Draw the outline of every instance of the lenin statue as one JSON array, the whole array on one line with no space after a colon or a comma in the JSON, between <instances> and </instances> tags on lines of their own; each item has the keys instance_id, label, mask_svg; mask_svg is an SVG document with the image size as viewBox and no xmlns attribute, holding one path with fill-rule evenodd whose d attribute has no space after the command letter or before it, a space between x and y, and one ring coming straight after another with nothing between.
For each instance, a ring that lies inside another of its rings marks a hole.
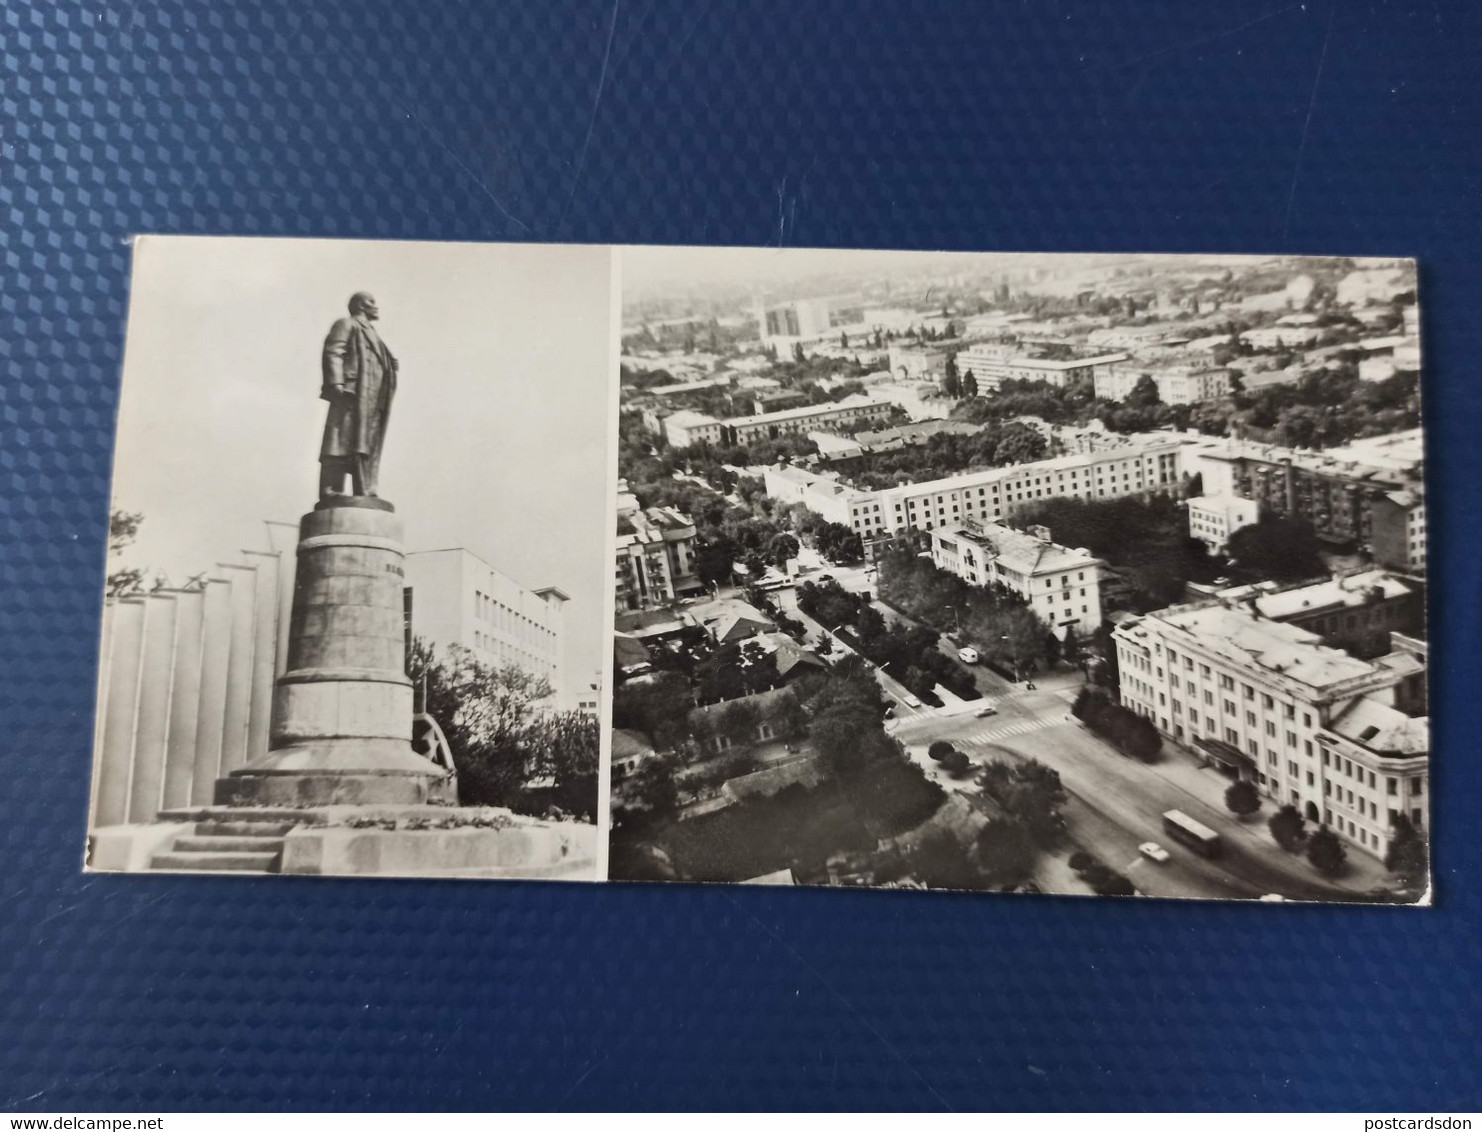
<instances>
[{"instance_id":1,"label":"lenin statue","mask_svg":"<svg viewBox=\"0 0 1482 1132\"><path fill-rule=\"evenodd\" d=\"M397 362L373 327L380 314L374 296L360 291L349 299L349 316L338 319L330 329L323 346L321 398L329 402L320 455L321 470L319 488L320 499L341 495L346 475L351 479L351 495L377 497L379 464L391 405L396 386Z\"/></svg>"}]
</instances>

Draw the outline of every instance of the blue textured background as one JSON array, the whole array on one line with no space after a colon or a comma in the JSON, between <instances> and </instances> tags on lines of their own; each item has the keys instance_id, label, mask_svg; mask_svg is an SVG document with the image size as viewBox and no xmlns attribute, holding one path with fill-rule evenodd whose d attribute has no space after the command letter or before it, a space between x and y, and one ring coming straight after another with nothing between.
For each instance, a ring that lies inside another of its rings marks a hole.
<instances>
[{"instance_id":1,"label":"blue textured background","mask_svg":"<svg viewBox=\"0 0 1482 1132\"><path fill-rule=\"evenodd\" d=\"M1479 5L1456 3L785 3L53 3L0 2L0 249L0 755L0 1105L51 1111L229 1107L810 1106L1049 1108L1474 1108L1480 1105L1478 750L1465 708L1477 688L1477 431L1481 291ZM1285 908L827 892L439 883L83 877L80 873L111 428L126 309L129 235L138 231L453 239L1415 255L1421 260L1433 481L1438 909Z\"/></svg>"}]
</instances>

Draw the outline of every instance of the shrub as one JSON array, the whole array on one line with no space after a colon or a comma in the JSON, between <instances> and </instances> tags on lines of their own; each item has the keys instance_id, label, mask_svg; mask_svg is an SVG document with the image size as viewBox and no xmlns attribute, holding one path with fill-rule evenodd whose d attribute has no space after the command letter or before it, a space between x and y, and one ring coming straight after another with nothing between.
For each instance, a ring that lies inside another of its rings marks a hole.
<instances>
[{"instance_id":1,"label":"shrub","mask_svg":"<svg viewBox=\"0 0 1482 1132\"><path fill-rule=\"evenodd\" d=\"M1078 873L1082 873L1092 865L1097 864L1097 858L1083 850L1075 850L1068 859L1069 868Z\"/></svg>"},{"instance_id":2,"label":"shrub","mask_svg":"<svg viewBox=\"0 0 1482 1132\"><path fill-rule=\"evenodd\" d=\"M950 742L943 740L936 740L929 745L928 754L931 759L940 763L950 754L954 753L955 749Z\"/></svg>"}]
</instances>

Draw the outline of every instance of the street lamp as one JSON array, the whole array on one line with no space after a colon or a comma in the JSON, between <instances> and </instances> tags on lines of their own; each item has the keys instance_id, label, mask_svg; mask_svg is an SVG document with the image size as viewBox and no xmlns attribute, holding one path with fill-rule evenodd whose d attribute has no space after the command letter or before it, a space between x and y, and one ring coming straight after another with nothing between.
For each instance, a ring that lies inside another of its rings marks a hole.
<instances>
[{"instance_id":1,"label":"street lamp","mask_svg":"<svg viewBox=\"0 0 1482 1132\"><path fill-rule=\"evenodd\" d=\"M1006 641L1011 641L1011 647L1013 655L1014 682L1017 683L1020 679L1020 670L1017 652L1017 647L1016 643L1012 643L1010 635L1003 634L1000 639Z\"/></svg>"}]
</instances>

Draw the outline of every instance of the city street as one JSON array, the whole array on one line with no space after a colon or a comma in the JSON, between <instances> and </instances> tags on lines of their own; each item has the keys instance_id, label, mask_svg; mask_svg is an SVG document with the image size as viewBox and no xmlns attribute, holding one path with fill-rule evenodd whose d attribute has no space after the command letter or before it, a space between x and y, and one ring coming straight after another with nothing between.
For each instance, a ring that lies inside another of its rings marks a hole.
<instances>
[{"instance_id":1,"label":"city street","mask_svg":"<svg viewBox=\"0 0 1482 1132\"><path fill-rule=\"evenodd\" d=\"M1126 875L1147 895L1190 898L1254 898L1273 892L1298 900L1343 899L1373 886L1374 880L1362 869L1344 882L1326 883L1301 856L1284 853L1264 831L1265 811L1246 824L1235 820L1219 802L1227 781L1215 772L1182 765L1185 755L1166 750L1162 764L1146 765L1124 755L1085 730L1070 715L1068 693L1018 691L1000 701L1000 715L982 720L969 714L952 717L922 713L900 721L892 730L918 761L929 763L924 752L932 741L946 738L980 765L996 758L1034 758L1059 772L1070 799L1064 809L1071 842ZM1163 835L1161 813L1176 808L1221 833L1225 850L1220 858L1208 861ZM1161 865L1140 855L1137 846L1154 840L1170 852L1171 859ZM933 772L945 788L976 791L971 775L957 781Z\"/></svg>"}]
</instances>

